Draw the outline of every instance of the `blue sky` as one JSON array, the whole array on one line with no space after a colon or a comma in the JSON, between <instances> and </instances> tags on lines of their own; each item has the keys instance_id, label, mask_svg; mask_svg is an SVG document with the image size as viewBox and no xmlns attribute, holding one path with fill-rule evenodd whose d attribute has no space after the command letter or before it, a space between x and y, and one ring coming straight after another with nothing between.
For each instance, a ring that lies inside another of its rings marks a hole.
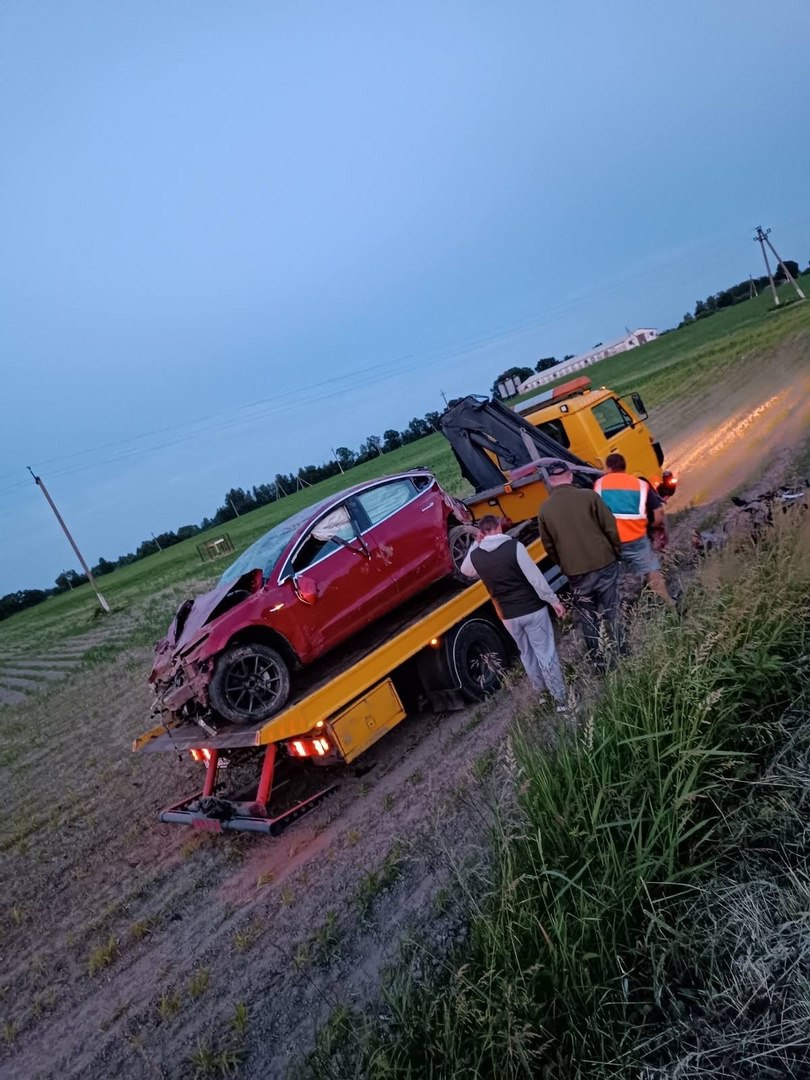
<instances>
[{"instance_id":1,"label":"blue sky","mask_svg":"<svg viewBox=\"0 0 810 1080\"><path fill-rule=\"evenodd\" d=\"M7 0L0 12L2 168L0 172L0 340L4 410L0 442L0 515L5 526L0 591L47 585L75 560L24 466L40 470L89 559L114 558L150 534L210 515L231 485L248 486L307 463L441 406L441 393L485 392L503 367L588 348L634 325L673 326L696 299L761 270L751 227L768 224L783 255L806 265L810 255L808 80L810 8L806 0L656 3L640 0L550 2L330 3L200 0L132 3Z\"/></svg>"}]
</instances>

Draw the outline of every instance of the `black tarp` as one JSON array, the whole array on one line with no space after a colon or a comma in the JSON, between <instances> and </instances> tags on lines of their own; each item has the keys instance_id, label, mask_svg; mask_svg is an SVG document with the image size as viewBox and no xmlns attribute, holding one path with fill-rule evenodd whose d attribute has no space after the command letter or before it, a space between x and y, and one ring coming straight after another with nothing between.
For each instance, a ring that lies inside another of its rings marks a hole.
<instances>
[{"instance_id":1,"label":"black tarp","mask_svg":"<svg viewBox=\"0 0 810 1080\"><path fill-rule=\"evenodd\" d=\"M561 459L592 470L588 465L552 438L499 402L473 396L468 396L446 411L441 418L441 430L451 445L464 477L472 484L478 493L505 483L504 473L484 450L489 450L499 459L504 471L509 471L538 459ZM536 447L536 453L531 453L526 438Z\"/></svg>"}]
</instances>

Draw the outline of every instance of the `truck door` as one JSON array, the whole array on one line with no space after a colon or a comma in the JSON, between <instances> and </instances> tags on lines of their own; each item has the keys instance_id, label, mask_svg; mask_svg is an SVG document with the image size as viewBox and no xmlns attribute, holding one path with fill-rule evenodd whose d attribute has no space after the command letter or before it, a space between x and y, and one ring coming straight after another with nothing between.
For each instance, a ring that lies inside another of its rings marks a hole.
<instances>
[{"instance_id":1,"label":"truck door","mask_svg":"<svg viewBox=\"0 0 810 1080\"><path fill-rule=\"evenodd\" d=\"M625 458L628 472L647 477L654 476L659 467L648 430L642 422L632 417L626 408L613 396L606 398L591 408L592 417L597 426L596 435L601 434L601 438L594 448L602 447L593 459L596 466L604 469L607 456L612 453L621 453Z\"/></svg>"}]
</instances>

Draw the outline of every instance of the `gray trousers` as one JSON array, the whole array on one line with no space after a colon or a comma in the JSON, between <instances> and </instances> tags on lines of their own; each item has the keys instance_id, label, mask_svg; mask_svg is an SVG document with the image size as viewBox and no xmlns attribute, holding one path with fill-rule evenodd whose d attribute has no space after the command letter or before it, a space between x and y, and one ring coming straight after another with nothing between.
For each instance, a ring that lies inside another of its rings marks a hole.
<instances>
[{"instance_id":1,"label":"gray trousers","mask_svg":"<svg viewBox=\"0 0 810 1080\"><path fill-rule=\"evenodd\" d=\"M539 611L515 618L504 619L503 624L518 645L522 662L532 686L539 692L547 689L557 703L564 703L566 699L566 689L557 653L552 623L548 609L544 607Z\"/></svg>"}]
</instances>

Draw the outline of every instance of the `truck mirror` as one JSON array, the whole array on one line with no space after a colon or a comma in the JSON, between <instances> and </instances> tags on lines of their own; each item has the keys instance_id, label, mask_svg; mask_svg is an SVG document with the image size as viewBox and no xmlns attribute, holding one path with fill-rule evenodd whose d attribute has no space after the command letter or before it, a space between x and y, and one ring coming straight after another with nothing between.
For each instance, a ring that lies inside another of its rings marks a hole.
<instances>
[{"instance_id":1,"label":"truck mirror","mask_svg":"<svg viewBox=\"0 0 810 1080\"><path fill-rule=\"evenodd\" d=\"M636 391L631 394L631 399L640 419L643 420L647 419L648 414L641 397Z\"/></svg>"}]
</instances>

